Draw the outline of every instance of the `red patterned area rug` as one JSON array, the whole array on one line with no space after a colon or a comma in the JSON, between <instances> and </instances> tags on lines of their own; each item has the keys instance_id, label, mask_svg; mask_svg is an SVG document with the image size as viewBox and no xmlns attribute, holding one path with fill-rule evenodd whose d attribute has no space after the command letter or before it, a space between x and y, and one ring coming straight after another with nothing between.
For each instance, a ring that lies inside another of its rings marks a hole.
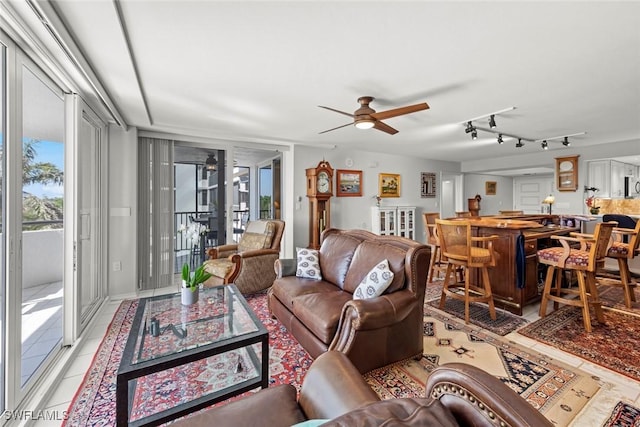
<instances>
[{"instance_id":1,"label":"red patterned area rug","mask_svg":"<svg viewBox=\"0 0 640 427\"><path fill-rule=\"evenodd\" d=\"M637 345L640 332L640 319L636 316L616 310L604 310L605 324L598 323L592 310L592 333L587 333L584 328L582 313L580 307L564 306L557 310L519 330L518 333L577 356L590 362L599 365L636 380L640 382L640 350Z\"/></svg>"},{"instance_id":2,"label":"red patterned area rug","mask_svg":"<svg viewBox=\"0 0 640 427\"><path fill-rule=\"evenodd\" d=\"M608 419L603 425L603 427L636 427L640 426L640 409L624 402L619 402L614 408L612 413Z\"/></svg>"},{"instance_id":3,"label":"red patterned area rug","mask_svg":"<svg viewBox=\"0 0 640 427\"><path fill-rule=\"evenodd\" d=\"M587 404L600 388L599 383L593 378L547 356L532 351L473 325L465 325L463 321L426 305L425 310L424 337L424 356L419 362L412 359L365 374L366 380L382 398L423 396L426 378L433 369L439 365L451 362L462 362L477 366L493 374L517 392L557 426L567 426L578 413Z\"/></svg>"},{"instance_id":4,"label":"red patterned area rug","mask_svg":"<svg viewBox=\"0 0 640 427\"><path fill-rule=\"evenodd\" d=\"M75 396L68 409L68 418L62 426L106 426L115 425L115 407L116 375L138 304L138 300L126 300L121 303ZM131 419L134 420L174 405L179 402L191 399L197 394L211 389L216 383L220 373L229 372L222 361L211 358L201 363L193 363L182 369L176 368L154 376L145 377L146 382L137 387ZM312 359L278 321L270 318L268 314L266 294L245 295L249 304L268 330L270 339L270 385L286 383L292 384L299 388ZM251 375L248 369L243 375Z\"/></svg>"}]
</instances>

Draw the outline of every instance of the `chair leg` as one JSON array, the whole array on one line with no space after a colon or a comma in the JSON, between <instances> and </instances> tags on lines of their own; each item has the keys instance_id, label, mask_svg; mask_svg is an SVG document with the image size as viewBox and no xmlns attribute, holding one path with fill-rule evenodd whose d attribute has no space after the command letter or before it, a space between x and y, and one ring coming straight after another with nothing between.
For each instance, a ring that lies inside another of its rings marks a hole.
<instances>
[{"instance_id":1,"label":"chair leg","mask_svg":"<svg viewBox=\"0 0 640 427\"><path fill-rule=\"evenodd\" d=\"M433 244L433 249L431 255L429 272L428 276L427 283L432 283L433 281L433 277L434 271L436 267L437 260L438 246L434 245Z\"/></svg>"},{"instance_id":2,"label":"chair leg","mask_svg":"<svg viewBox=\"0 0 640 427\"><path fill-rule=\"evenodd\" d=\"M597 286L596 277L596 272L585 272L588 288L589 286L589 304L593 306L596 316L596 318L600 324L604 324L605 321L603 311L599 297Z\"/></svg>"},{"instance_id":3,"label":"chair leg","mask_svg":"<svg viewBox=\"0 0 640 427\"><path fill-rule=\"evenodd\" d=\"M579 297L582 304L581 304L583 315L583 321L586 332L592 332L590 316L589 309L588 295L586 289L586 283L585 274L582 272L578 272Z\"/></svg>"},{"instance_id":4,"label":"chair leg","mask_svg":"<svg viewBox=\"0 0 640 427\"><path fill-rule=\"evenodd\" d=\"M547 273L546 275L544 287L543 289L539 312L539 316L542 318L546 316L546 312L548 303L548 295L550 295L551 290L551 286L555 270L555 266L549 265L547 269Z\"/></svg>"},{"instance_id":5,"label":"chair leg","mask_svg":"<svg viewBox=\"0 0 640 427\"><path fill-rule=\"evenodd\" d=\"M440 309L444 309L445 305L446 295L445 290L449 292L449 281L453 266L450 262L447 266L447 271L446 269L445 276L439 306Z\"/></svg>"},{"instance_id":6,"label":"chair leg","mask_svg":"<svg viewBox=\"0 0 640 427\"><path fill-rule=\"evenodd\" d=\"M630 273L627 260L626 258L618 258L618 263L621 281L624 293L624 299L626 308L631 308L632 302L633 300L635 303L635 294L633 289L630 283Z\"/></svg>"},{"instance_id":7,"label":"chair leg","mask_svg":"<svg viewBox=\"0 0 640 427\"><path fill-rule=\"evenodd\" d=\"M494 302L492 295L492 292L487 268L482 266L482 277L484 289L484 293L487 298L488 296L488 303L490 314L491 320L496 320L496 314Z\"/></svg>"},{"instance_id":8,"label":"chair leg","mask_svg":"<svg viewBox=\"0 0 640 427\"><path fill-rule=\"evenodd\" d=\"M468 324L470 319L470 303L469 299L470 295L470 281L469 277L470 275L468 271L465 277L464 302L465 304L465 323Z\"/></svg>"}]
</instances>

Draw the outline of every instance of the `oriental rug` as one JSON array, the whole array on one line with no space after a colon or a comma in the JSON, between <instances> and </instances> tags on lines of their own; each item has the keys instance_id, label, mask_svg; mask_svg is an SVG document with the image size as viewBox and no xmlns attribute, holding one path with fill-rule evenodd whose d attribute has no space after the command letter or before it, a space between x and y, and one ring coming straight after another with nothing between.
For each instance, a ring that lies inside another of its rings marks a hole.
<instances>
[{"instance_id":1,"label":"oriental rug","mask_svg":"<svg viewBox=\"0 0 640 427\"><path fill-rule=\"evenodd\" d=\"M384 399L399 397L423 396L426 377L436 367L444 363L455 362L467 363L480 367L498 378L518 393L554 423L559 426L566 426L590 400L600 388L598 381L590 376L542 354L537 353L473 325L466 325L458 319L440 311L427 307L425 311L424 334L424 356L418 361L411 359L367 373L365 378L375 391Z\"/></svg>"},{"instance_id":2,"label":"oriental rug","mask_svg":"<svg viewBox=\"0 0 640 427\"><path fill-rule=\"evenodd\" d=\"M625 426L636 427L640 426L640 409L625 402L619 402L614 408L612 413L603 426L604 427L621 427Z\"/></svg>"},{"instance_id":3,"label":"oriental rug","mask_svg":"<svg viewBox=\"0 0 640 427\"><path fill-rule=\"evenodd\" d=\"M461 361L476 365L499 377L560 426L566 425L599 388L596 381L545 356L527 351L498 336L472 325L466 325L456 318L425 305L425 356L419 361L412 360L392 365L366 374L367 380L382 398L401 396L423 396L426 377L435 366L450 361ZM121 303L68 410L68 417L63 426L96 426L115 425L115 378L137 305L137 300L128 300ZM299 388L312 359L278 321L269 317L265 293L245 296L249 303L270 333L270 385L289 383ZM136 410L137 417L156 411L156 406L183 399L189 388L205 388L217 373L221 372L221 365L212 364L189 365L189 372L175 371L154 381L158 388L153 391L151 385L142 388L147 395L135 397L141 402L153 402L153 405L139 405Z\"/></svg>"},{"instance_id":4,"label":"oriental rug","mask_svg":"<svg viewBox=\"0 0 640 427\"><path fill-rule=\"evenodd\" d=\"M590 362L609 369L640 382L640 350L637 344L640 333L640 320L637 316L617 310L603 310L605 321L604 325L595 320L595 313L592 312L592 333L587 333L584 328L582 312L580 308L571 306L564 306L559 309L532 323L519 330L518 333L577 356Z\"/></svg>"}]
</instances>

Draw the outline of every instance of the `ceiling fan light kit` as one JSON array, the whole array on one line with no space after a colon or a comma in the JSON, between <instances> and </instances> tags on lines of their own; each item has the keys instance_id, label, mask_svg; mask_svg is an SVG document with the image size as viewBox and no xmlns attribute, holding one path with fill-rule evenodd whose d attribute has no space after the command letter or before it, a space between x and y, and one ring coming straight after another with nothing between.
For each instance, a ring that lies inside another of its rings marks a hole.
<instances>
[{"instance_id":1,"label":"ceiling fan light kit","mask_svg":"<svg viewBox=\"0 0 640 427\"><path fill-rule=\"evenodd\" d=\"M373 128L392 135L398 133L398 131L385 123L381 120L429 109L428 103L422 103L414 105L397 108L380 112L377 112L368 105L376 98L369 96L363 96L358 98L358 102L361 106L352 114L332 108L324 106L319 107L345 115L353 118L353 122L320 132L321 134L354 124L357 129L369 129Z\"/></svg>"}]
</instances>

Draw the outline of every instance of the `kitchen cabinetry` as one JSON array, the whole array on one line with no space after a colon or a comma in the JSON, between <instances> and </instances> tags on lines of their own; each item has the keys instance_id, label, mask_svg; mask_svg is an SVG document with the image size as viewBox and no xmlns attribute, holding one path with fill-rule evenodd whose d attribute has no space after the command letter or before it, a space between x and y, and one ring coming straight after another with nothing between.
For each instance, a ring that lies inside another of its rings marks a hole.
<instances>
[{"instance_id":1,"label":"kitchen cabinetry","mask_svg":"<svg viewBox=\"0 0 640 427\"><path fill-rule=\"evenodd\" d=\"M399 206L391 206L387 207L372 207L372 231L377 234L382 235L394 235L414 239L415 233L415 207Z\"/></svg>"},{"instance_id":2,"label":"kitchen cabinetry","mask_svg":"<svg viewBox=\"0 0 640 427\"><path fill-rule=\"evenodd\" d=\"M588 162L588 186L600 189L596 196L602 198L625 198L625 177L633 176L636 168L634 165L612 160L599 160Z\"/></svg>"}]
</instances>

